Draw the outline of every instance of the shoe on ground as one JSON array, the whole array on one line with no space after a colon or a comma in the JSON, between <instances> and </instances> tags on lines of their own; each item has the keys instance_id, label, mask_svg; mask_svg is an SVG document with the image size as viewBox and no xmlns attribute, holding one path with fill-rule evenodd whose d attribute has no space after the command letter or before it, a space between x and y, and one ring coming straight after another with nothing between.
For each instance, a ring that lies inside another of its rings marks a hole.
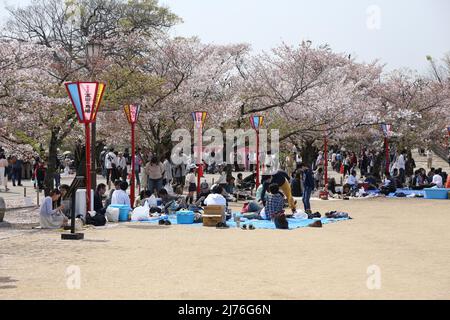
<instances>
[{"instance_id":1,"label":"shoe on ground","mask_svg":"<svg viewBox=\"0 0 450 320\"><path fill-rule=\"evenodd\" d=\"M309 225L309 227L316 228L322 228L323 226L322 222L319 220L318 220L314 222Z\"/></svg>"}]
</instances>

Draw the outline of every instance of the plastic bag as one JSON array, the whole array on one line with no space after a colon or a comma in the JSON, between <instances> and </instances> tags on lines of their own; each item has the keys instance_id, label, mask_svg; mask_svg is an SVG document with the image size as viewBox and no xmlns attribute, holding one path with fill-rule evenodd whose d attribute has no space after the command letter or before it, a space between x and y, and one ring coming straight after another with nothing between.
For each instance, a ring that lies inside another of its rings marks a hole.
<instances>
[{"instance_id":1,"label":"plastic bag","mask_svg":"<svg viewBox=\"0 0 450 320\"><path fill-rule=\"evenodd\" d=\"M145 221L149 220L149 216L150 208L148 204L148 202L146 202L143 206L135 208L131 216L131 221Z\"/></svg>"},{"instance_id":2,"label":"plastic bag","mask_svg":"<svg viewBox=\"0 0 450 320\"><path fill-rule=\"evenodd\" d=\"M297 209L295 213L294 212L294 217L295 219L299 219L303 220L308 219L308 213L307 215L304 211L300 210Z\"/></svg>"},{"instance_id":3,"label":"plastic bag","mask_svg":"<svg viewBox=\"0 0 450 320\"><path fill-rule=\"evenodd\" d=\"M120 211L119 208L114 208L108 207L106 211L106 217L108 222L118 222L119 220L119 215Z\"/></svg>"}]
</instances>

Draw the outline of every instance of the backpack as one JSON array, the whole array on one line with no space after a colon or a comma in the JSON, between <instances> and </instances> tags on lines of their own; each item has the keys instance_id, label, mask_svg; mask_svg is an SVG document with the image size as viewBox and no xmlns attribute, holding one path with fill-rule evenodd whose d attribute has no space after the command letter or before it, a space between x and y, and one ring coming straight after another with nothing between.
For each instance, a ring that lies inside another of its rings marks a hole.
<instances>
[{"instance_id":1,"label":"backpack","mask_svg":"<svg viewBox=\"0 0 450 320\"><path fill-rule=\"evenodd\" d=\"M89 214L86 215L86 224L96 226L103 226L106 224L106 220L105 215L97 213L94 217L90 217L92 216Z\"/></svg>"}]
</instances>

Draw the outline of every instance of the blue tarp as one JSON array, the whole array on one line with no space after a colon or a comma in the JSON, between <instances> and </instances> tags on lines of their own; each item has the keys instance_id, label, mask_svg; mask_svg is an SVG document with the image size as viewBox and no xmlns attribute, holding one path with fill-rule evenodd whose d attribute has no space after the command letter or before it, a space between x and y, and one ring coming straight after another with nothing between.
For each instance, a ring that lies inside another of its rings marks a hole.
<instances>
[{"instance_id":1,"label":"blue tarp","mask_svg":"<svg viewBox=\"0 0 450 320\"><path fill-rule=\"evenodd\" d=\"M243 218L241 220L241 226L246 225L252 224L256 229L276 229L274 222L265 220L250 220ZM289 225L289 229L295 229L305 227L314 222L316 220L310 219L305 220L297 219L288 219ZM349 220L348 218L334 219L323 218L319 220L321 220L323 224L326 224ZM146 223L158 224L159 218L153 218L148 221L140 221ZM236 228L236 222L229 220L226 224L232 228ZM177 224L176 216L170 216L169 220L173 225ZM201 222L200 224L191 224L186 226L195 226L197 227L202 226Z\"/></svg>"}]
</instances>

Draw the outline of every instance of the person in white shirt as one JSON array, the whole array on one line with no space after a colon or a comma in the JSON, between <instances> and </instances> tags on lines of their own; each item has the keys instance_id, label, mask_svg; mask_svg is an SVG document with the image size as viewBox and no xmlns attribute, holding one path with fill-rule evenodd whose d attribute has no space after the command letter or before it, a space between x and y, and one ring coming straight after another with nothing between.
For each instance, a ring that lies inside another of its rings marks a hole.
<instances>
[{"instance_id":1,"label":"person in white shirt","mask_svg":"<svg viewBox=\"0 0 450 320\"><path fill-rule=\"evenodd\" d=\"M204 204L207 206L215 205L224 207L224 210L227 206L227 202L225 198L222 194L223 192L223 188L219 185L213 186L212 193L208 195L204 201Z\"/></svg>"},{"instance_id":2,"label":"person in white shirt","mask_svg":"<svg viewBox=\"0 0 450 320\"><path fill-rule=\"evenodd\" d=\"M427 168L429 169L433 168L432 167L433 154L432 151L428 149L426 153L427 161Z\"/></svg>"},{"instance_id":3,"label":"person in white shirt","mask_svg":"<svg viewBox=\"0 0 450 320\"><path fill-rule=\"evenodd\" d=\"M399 156L398 155L397 162L397 167L399 170L399 172L400 180L402 184L405 183L405 153L403 150Z\"/></svg>"},{"instance_id":4,"label":"person in white shirt","mask_svg":"<svg viewBox=\"0 0 450 320\"><path fill-rule=\"evenodd\" d=\"M358 182L356 176L356 171L352 171L350 176L349 176L347 180L347 184L351 186L352 188L356 188L358 186Z\"/></svg>"},{"instance_id":5,"label":"person in white shirt","mask_svg":"<svg viewBox=\"0 0 450 320\"><path fill-rule=\"evenodd\" d=\"M432 184L439 188L443 188L443 180L441 174L440 176L441 170L442 169L437 169L435 172L435 173L432 180Z\"/></svg>"},{"instance_id":6,"label":"person in white shirt","mask_svg":"<svg viewBox=\"0 0 450 320\"><path fill-rule=\"evenodd\" d=\"M188 186L188 195L186 199L187 204L192 204L194 201L194 193L195 193L197 189L196 178L195 173L197 168L196 166L192 164L189 168L189 172L186 176L186 183Z\"/></svg>"},{"instance_id":7,"label":"person in white shirt","mask_svg":"<svg viewBox=\"0 0 450 320\"><path fill-rule=\"evenodd\" d=\"M116 170L116 156L114 152L114 148L110 148L110 150L105 157L105 167L107 171L107 184L109 189L111 189L111 181L113 181L115 177L114 171Z\"/></svg>"},{"instance_id":8,"label":"person in white shirt","mask_svg":"<svg viewBox=\"0 0 450 320\"><path fill-rule=\"evenodd\" d=\"M118 157L116 157L116 167L118 171L119 178L120 178L124 181L126 181L127 177L127 167L126 158L124 157L122 152L119 152Z\"/></svg>"},{"instance_id":9,"label":"person in white shirt","mask_svg":"<svg viewBox=\"0 0 450 320\"><path fill-rule=\"evenodd\" d=\"M0 186L3 184L5 188L5 192L9 191L9 189L7 186L7 178L5 175L6 168L8 167L8 162L6 159L5 155L3 154L4 153L0 154Z\"/></svg>"},{"instance_id":10,"label":"person in white shirt","mask_svg":"<svg viewBox=\"0 0 450 320\"><path fill-rule=\"evenodd\" d=\"M116 204L121 205L127 205L131 207L130 199L126 191L128 188L128 183L124 181L123 180L120 184L120 189L115 191L114 192L112 196L111 203L112 205Z\"/></svg>"}]
</instances>

